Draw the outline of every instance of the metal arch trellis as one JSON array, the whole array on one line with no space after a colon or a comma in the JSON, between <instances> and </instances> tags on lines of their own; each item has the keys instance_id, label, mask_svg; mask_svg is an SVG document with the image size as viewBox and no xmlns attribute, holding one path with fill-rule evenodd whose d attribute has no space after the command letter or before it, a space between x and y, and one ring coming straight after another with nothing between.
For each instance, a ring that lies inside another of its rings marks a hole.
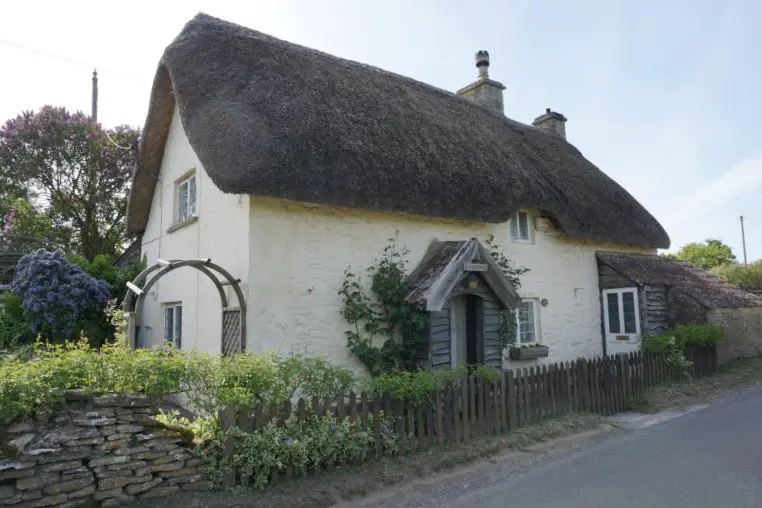
<instances>
[{"instance_id":1,"label":"metal arch trellis","mask_svg":"<svg viewBox=\"0 0 762 508\"><path fill-rule=\"evenodd\" d=\"M240 279L236 279L227 271L207 258L196 260L159 260L136 276L133 281L127 283L128 290L123 301L123 309L128 315L129 338L131 346L135 347L139 328L142 323L142 315L145 296L161 277L175 269L188 266L194 268L207 276L214 284L220 296L222 312L222 321L221 354L226 355L240 353L245 349L246 325L246 304L243 293L239 285ZM238 301L238 307L230 307L222 284L231 284ZM223 283L215 276L215 272L225 278Z\"/></svg>"}]
</instances>

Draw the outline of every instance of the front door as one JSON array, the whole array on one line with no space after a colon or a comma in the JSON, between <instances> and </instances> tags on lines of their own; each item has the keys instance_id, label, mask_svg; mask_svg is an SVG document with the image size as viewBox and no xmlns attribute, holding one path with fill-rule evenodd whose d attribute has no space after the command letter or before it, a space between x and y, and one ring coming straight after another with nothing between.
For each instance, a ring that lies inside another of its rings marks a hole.
<instances>
[{"instance_id":1,"label":"front door","mask_svg":"<svg viewBox=\"0 0 762 508\"><path fill-rule=\"evenodd\" d=\"M637 294L637 288L621 288L619 289L610 289L602 291L606 345L606 354L611 355L622 353L627 353L638 350L640 345L640 319Z\"/></svg>"},{"instance_id":2,"label":"front door","mask_svg":"<svg viewBox=\"0 0 762 508\"><path fill-rule=\"evenodd\" d=\"M483 302L481 298L475 295L460 295L451 299L450 309L451 315L450 319L451 327L451 364L453 368L462 364L469 365L480 364L484 362L483 326Z\"/></svg>"}]
</instances>

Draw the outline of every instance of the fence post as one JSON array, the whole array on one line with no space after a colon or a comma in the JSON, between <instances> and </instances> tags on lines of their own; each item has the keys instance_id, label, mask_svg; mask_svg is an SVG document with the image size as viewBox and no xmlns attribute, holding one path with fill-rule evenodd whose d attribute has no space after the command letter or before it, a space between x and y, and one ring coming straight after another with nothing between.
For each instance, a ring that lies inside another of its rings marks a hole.
<instances>
[{"instance_id":1,"label":"fence post","mask_svg":"<svg viewBox=\"0 0 762 508\"><path fill-rule=\"evenodd\" d=\"M578 372L578 381L580 386L578 391L580 402L580 410L583 412L590 412L589 401L590 398L589 393L590 389L586 364L586 360L579 358L577 362L576 368Z\"/></svg>"},{"instance_id":2,"label":"fence post","mask_svg":"<svg viewBox=\"0 0 762 508\"><path fill-rule=\"evenodd\" d=\"M517 428L516 417L516 399L514 389L514 380L513 371L510 369L504 372L506 392L507 416L507 430L513 430Z\"/></svg>"}]
</instances>

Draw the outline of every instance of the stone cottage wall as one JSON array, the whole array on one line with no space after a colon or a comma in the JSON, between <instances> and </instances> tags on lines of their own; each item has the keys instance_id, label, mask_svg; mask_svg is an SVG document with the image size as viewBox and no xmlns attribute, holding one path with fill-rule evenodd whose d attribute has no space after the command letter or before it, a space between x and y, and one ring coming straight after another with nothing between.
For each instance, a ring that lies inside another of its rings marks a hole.
<instances>
[{"instance_id":1,"label":"stone cottage wall","mask_svg":"<svg viewBox=\"0 0 762 508\"><path fill-rule=\"evenodd\" d=\"M206 489L212 487L203 471L203 460L190 454L188 438L158 425L154 418L159 406L157 400L142 396L123 395L94 397L70 392L63 407L16 424L5 430L2 437L2 458L0 462L0 506L33 507L115 506L140 499L167 495L183 490Z\"/></svg>"},{"instance_id":2,"label":"stone cottage wall","mask_svg":"<svg viewBox=\"0 0 762 508\"><path fill-rule=\"evenodd\" d=\"M727 339L717 344L718 363L722 363L732 359L753 356L762 354L762 307L754 308L722 309L709 310L707 314L707 322L723 327Z\"/></svg>"}]
</instances>

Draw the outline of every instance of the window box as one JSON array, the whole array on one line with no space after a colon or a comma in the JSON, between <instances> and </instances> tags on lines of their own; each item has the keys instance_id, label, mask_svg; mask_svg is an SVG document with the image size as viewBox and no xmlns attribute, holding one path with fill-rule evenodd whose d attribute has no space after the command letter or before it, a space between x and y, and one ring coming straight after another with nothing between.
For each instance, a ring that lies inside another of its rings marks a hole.
<instances>
[{"instance_id":1,"label":"window box","mask_svg":"<svg viewBox=\"0 0 762 508\"><path fill-rule=\"evenodd\" d=\"M524 345L520 346L510 346L510 358L514 360L528 360L545 357L549 357L549 347L540 345Z\"/></svg>"}]
</instances>

